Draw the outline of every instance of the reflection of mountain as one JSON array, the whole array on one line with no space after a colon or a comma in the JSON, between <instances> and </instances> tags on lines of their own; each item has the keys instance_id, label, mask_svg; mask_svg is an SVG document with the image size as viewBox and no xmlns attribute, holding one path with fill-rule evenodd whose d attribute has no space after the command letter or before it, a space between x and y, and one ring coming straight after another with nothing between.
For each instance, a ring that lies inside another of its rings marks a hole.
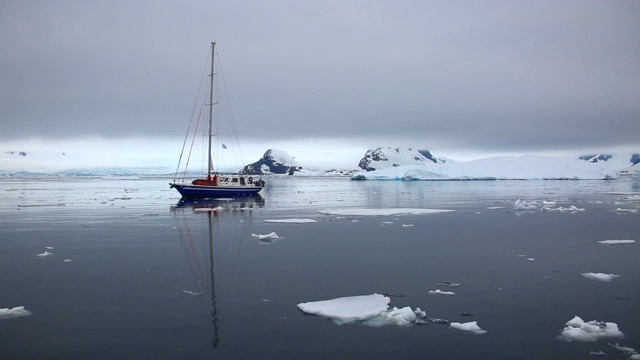
<instances>
[{"instance_id":1,"label":"reflection of mountain","mask_svg":"<svg viewBox=\"0 0 640 360\"><path fill-rule=\"evenodd\" d=\"M175 215L182 214L177 227L179 231L180 241L191 266L191 272L194 280L195 291L189 290L183 290L184 294L196 296L207 296L210 288L211 322L213 334L212 345L214 349L219 345L220 341L218 319L218 306L216 294L216 274L214 230L219 229L219 221L228 215L238 215L250 219L254 210L264 206L264 198L258 195L250 197L235 199L188 200L182 199L170 209ZM194 235L198 235L198 230L205 230L201 233L208 247L198 252L198 245L203 241L194 239ZM220 242L219 236L216 236L218 243Z\"/></svg>"}]
</instances>

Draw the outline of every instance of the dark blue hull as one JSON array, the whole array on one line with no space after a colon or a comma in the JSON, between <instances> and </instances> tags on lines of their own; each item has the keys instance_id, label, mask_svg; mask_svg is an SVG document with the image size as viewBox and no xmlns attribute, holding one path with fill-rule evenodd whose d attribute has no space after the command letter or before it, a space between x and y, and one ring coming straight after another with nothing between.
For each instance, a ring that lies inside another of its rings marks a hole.
<instances>
[{"instance_id":1,"label":"dark blue hull","mask_svg":"<svg viewBox=\"0 0 640 360\"><path fill-rule=\"evenodd\" d=\"M175 189L185 198L206 198L237 197L243 197L255 195L263 188L259 186L217 186L195 185L179 184L171 183L170 186Z\"/></svg>"}]
</instances>

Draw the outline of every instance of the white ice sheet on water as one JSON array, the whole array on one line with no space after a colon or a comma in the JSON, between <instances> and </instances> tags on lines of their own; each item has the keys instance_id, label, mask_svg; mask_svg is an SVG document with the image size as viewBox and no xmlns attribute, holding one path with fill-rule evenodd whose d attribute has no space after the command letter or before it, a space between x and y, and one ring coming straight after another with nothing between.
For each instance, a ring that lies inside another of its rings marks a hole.
<instances>
[{"instance_id":1,"label":"white ice sheet on water","mask_svg":"<svg viewBox=\"0 0 640 360\"><path fill-rule=\"evenodd\" d=\"M252 236L261 240L268 239L282 239L274 232L272 232L268 234L252 234Z\"/></svg>"},{"instance_id":2,"label":"white ice sheet on water","mask_svg":"<svg viewBox=\"0 0 640 360\"><path fill-rule=\"evenodd\" d=\"M351 216L388 216L405 214L410 215L418 215L452 212L455 210L437 209L411 208L381 208L377 209L367 208L345 208L343 209L327 209L317 211L320 213L328 215Z\"/></svg>"},{"instance_id":3,"label":"white ice sheet on water","mask_svg":"<svg viewBox=\"0 0 640 360\"><path fill-rule=\"evenodd\" d=\"M298 304L298 308L305 313L317 315L329 318L339 324L343 324L361 320L365 320L381 314L386 311L390 302L390 298L379 294L344 297L328 300L302 303Z\"/></svg>"},{"instance_id":4,"label":"white ice sheet on water","mask_svg":"<svg viewBox=\"0 0 640 360\"><path fill-rule=\"evenodd\" d=\"M454 322L450 323L450 327L459 330L467 331L471 332L475 334L484 334L488 332L482 329L477 325L477 321L471 321L473 322L462 323Z\"/></svg>"},{"instance_id":5,"label":"white ice sheet on water","mask_svg":"<svg viewBox=\"0 0 640 360\"><path fill-rule=\"evenodd\" d=\"M586 278L592 280L600 281L605 282L609 282L613 280L615 278L621 277L621 275L608 274L602 273L596 273L590 272L588 273L582 273L581 275Z\"/></svg>"},{"instance_id":6,"label":"white ice sheet on water","mask_svg":"<svg viewBox=\"0 0 640 360\"><path fill-rule=\"evenodd\" d=\"M603 241L598 241L598 243L603 244L610 245L627 244L631 244L635 243L635 240L601 240Z\"/></svg>"},{"instance_id":7,"label":"white ice sheet on water","mask_svg":"<svg viewBox=\"0 0 640 360\"><path fill-rule=\"evenodd\" d=\"M318 221L314 219L302 218L292 218L290 219L272 219L264 220L264 222L269 223L289 223L298 224L311 223L315 223Z\"/></svg>"},{"instance_id":8,"label":"white ice sheet on water","mask_svg":"<svg viewBox=\"0 0 640 360\"><path fill-rule=\"evenodd\" d=\"M7 319L12 318L23 317L31 315L32 313L24 308L24 306L18 306L20 307L15 307L10 309L8 308L0 308L0 319Z\"/></svg>"},{"instance_id":9,"label":"white ice sheet on water","mask_svg":"<svg viewBox=\"0 0 640 360\"><path fill-rule=\"evenodd\" d=\"M617 324L612 322L593 321L585 322L580 317L576 316L567 322L566 326L558 337L559 340L568 341L574 341L591 342L606 337L623 337L624 335L619 329Z\"/></svg>"}]
</instances>

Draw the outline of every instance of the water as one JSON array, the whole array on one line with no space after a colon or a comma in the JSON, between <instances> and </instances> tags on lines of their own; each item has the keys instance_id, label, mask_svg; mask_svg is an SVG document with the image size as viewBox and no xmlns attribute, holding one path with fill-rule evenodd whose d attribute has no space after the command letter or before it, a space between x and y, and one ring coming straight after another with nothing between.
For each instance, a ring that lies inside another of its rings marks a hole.
<instances>
[{"instance_id":1,"label":"water","mask_svg":"<svg viewBox=\"0 0 640 360\"><path fill-rule=\"evenodd\" d=\"M608 341L640 349L640 244L607 246L596 243L602 239L640 239L639 213L620 213L615 209L640 209L638 181L512 181L432 182L361 181L327 178L272 178L260 198L239 202L195 203L179 204L177 192L168 188L168 180L0 180L0 308L23 306L34 313L30 317L0 320L0 359L127 358L133 359L268 358L351 359L355 358L510 359L584 359L589 350L604 350L608 357L624 358L607 345ZM391 306L421 308L430 316L459 322L476 321L488 334L470 335L442 325L373 328L357 324L339 326L324 318L302 314L296 307L298 303L374 293L392 293ZM615 321L627 337L586 343L555 340L565 323L576 315L588 320ZM342 217L318 214L318 210L344 207L377 208L405 207L451 209L452 213L379 217ZM515 212L512 206L517 198L556 201L556 206L585 208L579 213ZM453 297L428 294L444 281L462 283ZM623 275L607 284L582 278L582 272L601 272ZM273 224L264 219L315 218L317 224ZM274 232L284 238L268 245L250 235ZM224 210L213 212L197 211L198 206L219 206ZM39 258L48 246L53 256Z\"/></svg>"}]
</instances>

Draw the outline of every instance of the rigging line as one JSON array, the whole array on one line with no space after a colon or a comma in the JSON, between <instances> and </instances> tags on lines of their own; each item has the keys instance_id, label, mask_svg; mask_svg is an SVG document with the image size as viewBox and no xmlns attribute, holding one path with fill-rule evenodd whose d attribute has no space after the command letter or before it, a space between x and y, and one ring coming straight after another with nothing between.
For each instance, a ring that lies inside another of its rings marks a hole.
<instances>
[{"instance_id":1,"label":"rigging line","mask_svg":"<svg viewBox=\"0 0 640 360\"><path fill-rule=\"evenodd\" d=\"M204 107L204 105L202 105L199 113L198 118L194 132L190 148L189 149L188 155L185 167L185 169L183 177L183 182L185 181L187 173L187 171L191 156L194 143L198 128L201 118L202 110Z\"/></svg>"},{"instance_id":2,"label":"rigging line","mask_svg":"<svg viewBox=\"0 0 640 360\"><path fill-rule=\"evenodd\" d=\"M207 55L207 60L205 61L205 65L198 89L196 99L193 106L191 115L189 125L186 132L178 162L175 175L174 176L174 182L176 181L178 174L184 151L187 141L194 116L197 106L199 98L202 88L203 81L206 75L206 70L209 63L210 54ZM183 180L186 175L187 167L185 166L184 176Z\"/></svg>"},{"instance_id":3,"label":"rigging line","mask_svg":"<svg viewBox=\"0 0 640 360\"><path fill-rule=\"evenodd\" d=\"M220 71L223 87L224 92L228 110L231 118L231 127L235 136L238 149L240 157L243 169L245 165L244 160L240 146L236 127L235 126L235 121L230 104L229 96L227 90L226 82L223 71L219 54L216 53L218 67Z\"/></svg>"}]
</instances>

